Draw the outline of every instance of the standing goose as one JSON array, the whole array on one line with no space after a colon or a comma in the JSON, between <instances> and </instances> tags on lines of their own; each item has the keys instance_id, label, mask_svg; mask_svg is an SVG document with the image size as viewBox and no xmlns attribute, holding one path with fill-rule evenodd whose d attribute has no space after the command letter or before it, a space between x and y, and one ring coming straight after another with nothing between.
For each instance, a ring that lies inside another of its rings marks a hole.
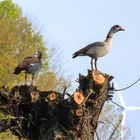
<instances>
[{"instance_id":1,"label":"standing goose","mask_svg":"<svg viewBox=\"0 0 140 140\"><path fill-rule=\"evenodd\" d=\"M30 56L23 59L18 65L15 69L16 70L12 73L17 74L18 74L23 71L25 71L25 83L26 85L27 75L28 74L32 74L32 80L31 85L33 84L34 76L34 75L40 71L42 67L42 61L41 63L42 53L39 51L35 51L33 55L34 56Z\"/></svg>"},{"instance_id":2,"label":"standing goose","mask_svg":"<svg viewBox=\"0 0 140 140\"><path fill-rule=\"evenodd\" d=\"M93 58L95 61L94 60L95 70L97 70L97 60L98 58L103 56L107 54L109 51L112 45L112 40L113 34L119 31L124 31L124 30L121 26L117 25L115 25L111 27L110 31L109 31L105 40L106 41L101 42L97 42L90 44L87 46L81 49L73 54L73 58L77 57L78 56L87 56L91 57L91 68L93 71Z\"/></svg>"}]
</instances>

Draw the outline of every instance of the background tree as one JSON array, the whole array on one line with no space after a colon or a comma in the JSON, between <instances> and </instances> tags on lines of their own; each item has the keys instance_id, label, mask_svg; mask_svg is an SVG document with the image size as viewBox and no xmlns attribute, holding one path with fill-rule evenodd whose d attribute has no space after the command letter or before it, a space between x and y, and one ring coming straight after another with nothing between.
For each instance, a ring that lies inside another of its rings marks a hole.
<instances>
[{"instance_id":1,"label":"background tree","mask_svg":"<svg viewBox=\"0 0 140 140\"><path fill-rule=\"evenodd\" d=\"M58 76L55 70L49 69L48 62L48 56L46 52L47 51L47 47L43 40L43 39L38 30L38 29L34 28L31 22L24 16L23 16L21 8L17 5L13 3L12 4L12 0L5 0L1 2L0 3L0 54L0 72L1 70L0 77L1 81L0 82L0 86L5 85L9 87L11 87L16 84L23 84L24 82L24 75L23 73L17 76L18 75L13 75L13 71L16 66L24 57L32 55L33 51L37 49L42 51L43 55L43 69L42 71L37 78L37 84L38 88L47 90L48 89L60 89L58 85L56 88L56 84L59 81L59 85L61 86L65 85L60 83L67 83L67 82L63 76L64 75Z\"/></svg>"},{"instance_id":2,"label":"background tree","mask_svg":"<svg viewBox=\"0 0 140 140\"><path fill-rule=\"evenodd\" d=\"M43 61L45 61L44 65L44 69L47 69L47 65L48 65L46 61L47 56L45 52L46 50L45 46L42 39L41 35L40 35L32 29L32 25L27 19L27 18L22 16L22 12L20 8L15 4L13 4L11 0L5 0L0 3L0 29L1 27L0 36L0 68L1 72L0 77L1 78L0 85L7 85L10 87L14 85L15 83L19 83L20 84L24 82L23 78L25 77L22 74L17 76L13 76L13 71L17 64L26 56L30 56L36 48L43 52Z\"/></svg>"},{"instance_id":3,"label":"background tree","mask_svg":"<svg viewBox=\"0 0 140 140\"><path fill-rule=\"evenodd\" d=\"M122 109L122 108L112 105L112 104L109 103L111 102L105 104L100 115L98 126L96 131L97 133L97 135L95 135L95 140L98 140L97 136L98 134L99 139L102 140L108 140L112 133L115 129L122 119L122 113L121 115ZM131 135L131 128L127 126L125 126L125 129L124 140L130 139L134 139ZM114 136L113 134L112 139L118 140L122 140L120 138L120 133L121 127L119 124L119 126L114 133Z\"/></svg>"},{"instance_id":4,"label":"background tree","mask_svg":"<svg viewBox=\"0 0 140 140\"><path fill-rule=\"evenodd\" d=\"M64 86L69 85L69 82L65 79L63 75L58 75L54 69L50 69L49 65L48 64L48 60L53 59L57 59L52 56L48 58L48 57L47 53L51 53L52 52L47 52L47 45L45 44L41 35L37 28L34 27L27 17L23 16L22 10L21 9L18 5L13 3L12 0L5 0L0 2L0 80L0 86L6 85L10 88L18 83L19 85L24 84L24 72L19 75L13 75L13 72L16 66L24 57L32 55L35 50L37 49L42 51L43 55L43 67L42 71L36 78L36 84L39 90L55 90L64 89L63 85ZM8 136L11 140L13 138L12 137L10 133L2 134L0 134L0 138L8 140ZM13 137L14 140L16 138L14 137Z\"/></svg>"}]
</instances>

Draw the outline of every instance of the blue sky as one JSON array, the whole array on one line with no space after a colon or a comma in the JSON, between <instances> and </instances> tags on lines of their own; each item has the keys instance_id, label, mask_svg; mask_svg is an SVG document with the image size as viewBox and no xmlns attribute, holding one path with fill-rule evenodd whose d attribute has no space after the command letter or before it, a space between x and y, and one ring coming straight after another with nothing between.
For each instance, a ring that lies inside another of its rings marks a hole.
<instances>
[{"instance_id":1,"label":"blue sky","mask_svg":"<svg viewBox=\"0 0 140 140\"><path fill-rule=\"evenodd\" d=\"M140 0L119 0L115 1L111 0L68 0L70 1L62 0L29 0L31 1L23 0L12 0L16 3L22 8L24 15L29 17L42 28L41 32L45 41L49 41L51 45L56 44L63 52L62 57L64 64L63 68L66 72L67 75L72 75L73 87L77 86L76 82L74 81L77 77L79 73L86 74L89 67L90 69L90 58L86 57L80 57L72 60L72 54L76 51L92 42L104 40L108 31L112 25L118 24L125 28L126 32L120 32L114 35L113 40L113 45L111 50L109 54L102 58L98 60L98 69L103 72L113 75L120 87L124 87L128 85L140 77L140 43L139 45L140 37ZM135 138L135 140L139 140L140 136L139 130L140 124L139 117L140 119L140 111L129 111L127 114L127 119L126 123L132 128L132 134ZM127 105L133 105L140 106L140 83L139 83L132 88L122 92Z\"/></svg>"}]
</instances>

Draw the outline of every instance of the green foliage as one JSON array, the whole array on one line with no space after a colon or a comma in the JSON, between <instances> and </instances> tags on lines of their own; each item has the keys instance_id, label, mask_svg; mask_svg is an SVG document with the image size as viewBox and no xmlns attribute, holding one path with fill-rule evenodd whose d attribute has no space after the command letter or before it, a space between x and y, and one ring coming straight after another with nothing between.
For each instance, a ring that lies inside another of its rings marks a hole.
<instances>
[{"instance_id":1,"label":"green foliage","mask_svg":"<svg viewBox=\"0 0 140 140\"><path fill-rule=\"evenodd\" d=\"M21 17L21 10L18 5L12 3L12 0L5 0L1 2L0 3L0 19L5 18L3 19L12 20L16 20Z\"/></svg>"},{"instance_id":2,"label":"green foliage","mask_svg":"<svg viewBox=\"0 0 140 140\"><path fill-rule=\"evenodd\" d=\"M18 140L17 136L11 135L13 134L9 131L5 131L7 132L0 133L0 140ZM11 116L6 116L6 119L5 117L1 112L0 115L0 121L3 120L8 120L8 123L11 119Z\"/></svg>"},{"instance_id":3,"label":"green foliage","mask_svg":"<svg viewBox=\"0 0 140 140\"><path fill-rule=\"evenodd\" d=\"M13 74L14 69L19 62L26 56L28 56L32 54L35 49L38 49L42 51L44 55L43 60L46 61L46 59L47 55L45 53L46 49L44 43L43 43L41 35L40 35L33 30L32 29L32 24L28 21L26 17L21 17L17 16L16 12L11 12L13 10L21 13L18 7L13 5L11 1L4 1L0 5L0 9L5 11L4 12L1 12L0 14L1 16L0 23L0 68L1 73L0 74L0 86L5 85L11 87L17 83L22 83L24 80L23 75L15 76ZM8 11L5 10L2 6L6 7L7 5L10 6L8 5L12 6L8 8ZM3 13L6 12L6 14L7 16L1 14L5 14ZM47 67L47 62L45 62L46 64L45 66ZM8 13L10 10L10 14L8 14ZM10 19L14 18L13 19L13 20Z\"/></svg>"},{"instance_id":4,"label":"green foliage","mask_svg":"<svg viewBox=\"0 0 140 140\"><path fill-rule=\"evenodd\" d=\"M13 3L12 4L12 0L5 0L1 2L0 3L0 33L0 80L0 86L5 85L6 85L11 88L14 85L18 83L19 84L24 84L24 73L22 73L18 75L13 75L14 70L17 65L24 57L32 55L33 51L37 49L42 51L43 55L43 60L42 58L43 64L43 69L41 74L40 72L40 76L37 76L36 85L42 90L46 90L51 89L55 90L56 89L61 89L64 84L61 84L67 82L63 76L58 76L55 70L50 70L48 67L48 56L46 53L46 47L41 35L40 34L37 30L38 29L34 29L32 24L27 18L22 15L22 12L19 6ZM31 81L30 77L29 75L29 81Z\"/></svg>"},{"instance_id":5,"label":"green foliage","mask_svg":"<svg viewBox=\"0 0 140 140\"><path fill-rule=\"evenodd\" d=\"M0 112L0 120L4 119L4 115Z\"/></svg>"},{"instance_id":6,"label":"green foliage","mask_svg":"<svg viewBox=\"0 0 140 140\"><path fill-rule=\"evenodd\" d=\"M9 131L7 131L0 134L0 140L19 140L17 136L11 135L13 134Z\"/></svg>"},{"instance_id":7,"label":"green foliage","mask_svg":"<svg viewBox=\"0 0 140 140\"><path fill-rule=\"evenodd\" d=\"M46 49L41 35L33 30L32 28L32 24L29 22L27 18L22 16L21 9L15 4L13 4L11 0L5 0L1 2L0 3L0 30L0 72L0 86L5 85L11 87L17 83L22 84L24 81L24 76L23 74L16 76L13 75L13 71L16 66L25 56L31 56L35 49L40 49L43 53L44 69L48 69L48 65L46 61L47 56L45 52L46 52Z\"/></svg>"}]
</instances>

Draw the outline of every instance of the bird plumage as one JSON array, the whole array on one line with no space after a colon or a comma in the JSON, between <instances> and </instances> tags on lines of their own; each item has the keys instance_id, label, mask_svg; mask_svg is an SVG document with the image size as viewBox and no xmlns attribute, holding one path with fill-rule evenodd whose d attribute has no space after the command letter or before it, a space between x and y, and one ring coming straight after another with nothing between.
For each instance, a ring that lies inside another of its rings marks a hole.
<instances>
[{"instance_id":1,"label":"bird plumage","mask_svg":"<svg viewBox=\"0 0 140 140\"><path fill-rule=\"evenodd\" d=\"M32 81L33 83L33 78L35 74L41 70L42 66L41 57L42 57L42 53L39 51L35 51L33 55L33 56L26 57L19 63L15 69L16 70L12 73L17 74L18 74L23 71L25 71L25 84L26 82L28 72L30 74L32 74Z\"/></svg>"},{"instance_id":2,"label":"bird plumage","mask_svg":"<svg viewBox=\"0 0 140 140\"><path fill-rule=\"evenodd\" d=\"M73 58L77 57L78 56L87 56L87 55L91 57L96 57L96 52L97 54L99 50L100 51L104 49L103 47L105 44L105 42L97 42L90 44L87 46L81 49L73 54Z\"/></svg>"},{"instance_id":3,"label":"bird plumage","mask_svg":"<svg viewBox=\"0 0 140 140\"><path fill-rule=\"evenodd\" d=\"M87 56L91 57L91 67L93 70L93 59L95 59L95 67L96 71L97 69L96 63L98 58L103 56L107 54L109 51L112 45L112 40L113 34L119 31L124 31L124 30L121 26L117 25L113 25L115 26L112 26L108 33L106 38L105 41L101 42L95 42L91 44L90 44L83 48L73 54L73 58L77 57L78 56Z\"/></svg>"},{"instance_id":4,"label":"bird plumage","mask_svg":"<svg viewBox=\"0 0 140 140\"><path fill-rule=\"evenodd\" d=\"M34 72L30 71L30 69L33 65L34 63L34 65L40 63L41 63L40 59L39 59L35 57L27 57L23 59L18 65L15 69L14 74L19 74L20 72L25 70L27 73L31 73L31 74Z\"/></svg>"}]
</instances>

